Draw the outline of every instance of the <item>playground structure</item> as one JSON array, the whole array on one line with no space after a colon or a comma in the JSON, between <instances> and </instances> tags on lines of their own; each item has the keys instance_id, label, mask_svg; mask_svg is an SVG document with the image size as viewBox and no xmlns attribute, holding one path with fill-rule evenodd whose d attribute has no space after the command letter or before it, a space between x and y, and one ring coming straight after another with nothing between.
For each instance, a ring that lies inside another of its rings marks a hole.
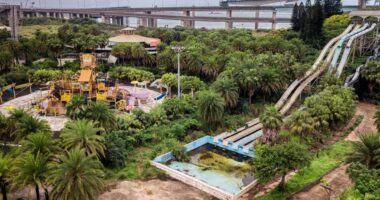
<instances>
[{"instance_id":1,"label":"playground structure","mask_svg":"<svg viewBox=\"0 0 380 200\"><path fill-rule=\"evenodd\" d=\"M36 87L32 92L32 83L28 83L17 85L14 83L0 88L0 113L7 115L14 109L25 109L34 116L47 121L53 131L60 131L68 120L66 116L66 104L70 103L74 95L78 95L83 97L88 101L102 102L115 110L117 114L121 114L125 112L129 112L135 108L139 108L146 112L148 112L157 105L162 102L167 94L157 92L147 88L148 81L131 81L137 83L133 86L124 85L118 82L108 78L108 74L96 71L96 58L94 54L80 54L80 71L72 76L69 77L64 75L58 80L50 81L44 85L47 87ZM12 97L9 101L3 102L2 94L7 94L7 98ZM26 89L30 93L25 96Z\"/></svg>"}]
</instances>

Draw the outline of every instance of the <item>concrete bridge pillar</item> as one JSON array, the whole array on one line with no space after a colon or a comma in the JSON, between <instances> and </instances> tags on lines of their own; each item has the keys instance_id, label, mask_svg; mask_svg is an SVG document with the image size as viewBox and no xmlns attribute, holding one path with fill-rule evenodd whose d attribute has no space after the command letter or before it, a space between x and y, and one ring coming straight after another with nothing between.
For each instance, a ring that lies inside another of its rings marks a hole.
<instances>
[{"instance_id":1,"label":"concrete bridge pillar","mask_svg":"<svg viewBox=\"0 0 380 200\"><path fill-rule=\"evenodd\" d=\"M19 14L20 6L11 6L10 9L9 15L8 17L9 23L11 30L11 37L16 40L18 40L18 36L19 20Z\"/></svg>"},{"instance_id":2,"label":"concrete bridge pillar","mask_svg":"<svg viewBox=\"0 0 380 200\"><path fill-rule=\"evenodd\" d=\"M277 12L275 9L272 14L272 30L275 30L276 28L276 18Z\"/></svg>"},{"instance_id":3,"label":"concrete bridge pillar","mask_svg":"<svg viewBox=\"0 0 380 200\"><path fill-rule=\"evenodd\" d=\"M232 29L233 27L233 22L232 21L228 21L226 22L225 23L225 29Z\"/></svg>"},{"instance_id":4,"label":"concrete bridge pillar","mask_svg":"<svg viewBox=\"0 0 380 200\"><path fill-rule=\"evenodd\" d=\"M109 24L111 23L111 21L110 17L106 16L101 17L103 18L104 23Z\"/></svg>"},{"instance_id":5,"label":"concrete bridge pillar","mask_svg":"<svg viewBox=\"0 0 380 200\"><path fill-rule=\"evenodd\" d=\"M255 26L255 30L258 30L259 28L259 24L258 20L260 16L260 14L259 10L256 10L255 13L255 19L256 17Z\"/></svg>"},{"instance_id":6,"label":"concrete bridge pillar","mask_svg":"<svg viewBox=\"0 0 380 200\"><path fill-rule=\"evenodd\" d=\"M225 28L228 29L232 29L233 27L233 23L230 19L229 21L225 22ZM226 17L228 18L232 18L232 10L227 10L226 13Z\"/></svg>"},{"instance_id":7,"label":"concrete bridge pillar","mask_svg":"<svg viewBox=\"0 0 380 200\"><path fill-rule=\"evenodd\" d=\"M22 18L24 18L25 13L23 11L19 10L19 14L18 12L19 16L20 20Z\"/></svg>"},{"instance_id":8,"label":"concrete bridge pillar","mask_svg":"<svg viewBox=\"0 0 380 200\"><path fill-rule=\"evenodd\" d=\"M185 19L187 20L182 20L181 23L181 25L185 27L189 27L194 28L195 26L195 21L190 19ZM195 15L195 11L191 12L190 10L187 10L183 12L183 15L187 17L187 18L194 17Z\"/></svg>"},{"instance_id":9,"label":"concrete bridge pillar","mask_svg":"<svg viewBox=\"0 0 380 200\"><path fill-rule=\"evenodd\" d=\"M138 21L138 26L145 27L147 26L147 18L139 18Z\"/></svg>"},{"instance_id":10,"label":"concrete bridge pillar","mask_svg":"<svg viewBox=\"0 0 380 200\"><path fill-rule=\"evenodd\" d=\"M148 27L156 28L157 26L157 19L155 18L148 18Z\"/></svg>"},{"instance_id":11,"label":"concrete bridge pillar","mask_svg":"<svg viewBox=\"0 0 380 200\"><path fill-rule=\"evenodd\" d=\"M129 18L127 17L123 17L122 19L123 23L123 27L124 26L128 27L129 25Z\"/></svg>"}]
</instances>

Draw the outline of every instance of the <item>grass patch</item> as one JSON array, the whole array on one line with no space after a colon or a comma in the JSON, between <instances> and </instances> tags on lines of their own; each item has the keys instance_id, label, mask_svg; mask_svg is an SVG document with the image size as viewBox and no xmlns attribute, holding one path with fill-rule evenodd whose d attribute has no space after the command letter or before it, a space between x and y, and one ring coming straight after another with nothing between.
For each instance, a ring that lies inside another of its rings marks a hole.
<instances>
[{"instance_id":1,"label":"grass patch","mask_svg":"<svg viewBox=\"0 0 380 200\"><path fill-rule=\"evenodd\" d=\"M340 200L352 200L363 199L363 197L361 193L356 189L353 187L349 188L337 199Z\"/></svg>"},{"instance_id":2,"label":"grass patch","mask_svg":"<svg viewBox=\"0 0 380 200\"><path fill-rule=\"evenodd\" d=\"M270 193L259 198L259 199L264 200L274 200L285 199L289 197L294 193L298 191L324 176L324 175L344 162L346 154L351 151L352 146L350 142L342 140L332 145L315 155L311 162L310 166L302 169L293 177L286 183L286 191L282 192L277 189L272 190Z\"/></svg>"},{"instance_id":3,"label":"grass patch","mask_svg":"<svg viewBox=\"0 0 380 200\"><path fill-rule=\"evenodd\" d=\"M34 37L34 33L38 30L39 30L42 32L47 32L53 34L59 33L58 32L58 30L61 25L32 25L28 26L21 26L20 29L20 34L21 36L26 38L30 38Z\"/></svg>"}]
</instances>

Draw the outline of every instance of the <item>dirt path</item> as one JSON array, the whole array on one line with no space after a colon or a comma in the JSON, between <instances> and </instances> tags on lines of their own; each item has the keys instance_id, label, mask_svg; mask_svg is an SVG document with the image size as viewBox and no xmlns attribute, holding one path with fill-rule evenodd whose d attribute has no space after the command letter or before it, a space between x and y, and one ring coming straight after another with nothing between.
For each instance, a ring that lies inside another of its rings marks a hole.
<instances>
[{"instance_id":1,"label":"dirt path","mask_svg":"<svg viewBox=\"0 0 380 200\"><path fill-rule=\"evenodd\" d=\"M207 194L195 188L178 181L170 180L162 181L164 180L153 179L155 180L143 181L123 181L118 183L115 189L114 189L101 195L97 200L210 200L214 199Z\"/></svg>"},{"instance_id":2,"label":"dirt path","mask_svg":"<svg viewBox=\"0 0 380 200\"><path fill-rule=\"evenodd\" d=\"M348 165L344 164L338 167L329 173L324 176L323 179L331 189L330 198L334 199L338 197L349 187L353 185L346 171ZM355 115L363 115L364 117L362 123L353 131L347 136L345 140L352 141L357 141L360 135L364 133L377 131L374 123L373 117L376 110L376 106L371 104L365 103L358 103L357 108ZM291 197L292 200L297 200L320 199L330 199L328 194L324 188L323 188L321 183L319 183L310 188L296 194Z\"/></svg>"},{"instance_id":3,"label":"dirt path","mask_svg":"<svg viewBox=\"0 0 380 200\"><path fill-rule=\"evenodd\" d=\"M357 105L357 109L355 115L363 115L364 117L362 122L354 131L349 134L345 140L352 141L357 141L359 136L364 133L372 132L376 132L377 130L374 124L376 122L373 118L374 115L377 109L375 105L367 103L363 103L361 102Z\"/></svg>"}]
</instances>

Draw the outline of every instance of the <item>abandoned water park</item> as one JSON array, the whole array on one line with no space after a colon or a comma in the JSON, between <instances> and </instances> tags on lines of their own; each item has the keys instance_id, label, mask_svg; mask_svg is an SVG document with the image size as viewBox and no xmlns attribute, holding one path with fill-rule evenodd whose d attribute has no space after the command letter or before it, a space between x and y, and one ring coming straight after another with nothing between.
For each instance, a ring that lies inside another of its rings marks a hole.
<instances>
[{"instance_id":1,"label":"abandoned water park","mask_svg":"<svg viewBox=\"0 0 380 200\"><path fill-rule=\"evenodd\" d=\"M128 0L76 0L0 1L0 188L2 200L215 200L323 200L327 199L348 200L377 200L380 195L380 0L294 0L218 0L196 1L172 0Z\"/></svg>"}]
</instances>

